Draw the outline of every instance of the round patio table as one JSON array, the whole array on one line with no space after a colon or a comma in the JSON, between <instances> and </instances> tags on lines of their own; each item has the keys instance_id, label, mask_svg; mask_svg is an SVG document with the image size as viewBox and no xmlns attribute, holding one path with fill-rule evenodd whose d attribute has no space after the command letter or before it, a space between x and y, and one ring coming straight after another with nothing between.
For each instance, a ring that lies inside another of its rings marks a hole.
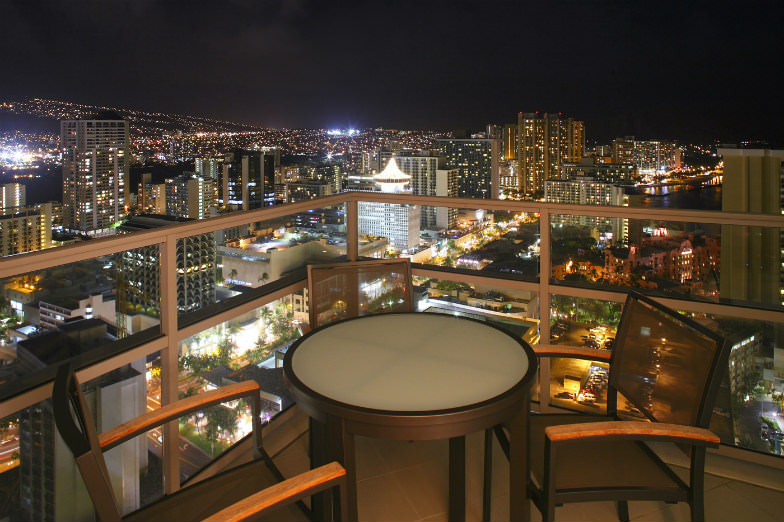
<instances>
[{"instance_id":1,"label":"round patio table","mask_svg":"<svg viewBox=\"0 0 784 522\"><path fill-rule=\"evenodd\" d=\"M512 520L527 520L529 516L526 482L528 474L526 429L529 393L537 368L536 356L528 344L504 330L487 322L437 313L392 313L354 318L329 324L302 337L288 350L284 360L284 372L298 405L317 423L311 423L314 467L322 461L338 460L345 466L348 476L346 512L351 520L357 520L354 435L403 440L449 439L449 520L460 521L465 519L465 435L505 423L510 429L510 494L510 516Z\"/></svg>"}]
</instances>

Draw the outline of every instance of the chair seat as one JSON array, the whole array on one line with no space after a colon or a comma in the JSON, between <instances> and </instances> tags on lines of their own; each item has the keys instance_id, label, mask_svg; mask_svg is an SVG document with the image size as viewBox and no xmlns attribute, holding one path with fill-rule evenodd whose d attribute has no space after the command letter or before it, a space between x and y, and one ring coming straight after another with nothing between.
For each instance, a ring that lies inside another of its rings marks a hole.
<instances>
[{"instance_id":1,"label":"chair seat","mask_svg":"<svg viewBox=\"0 0 784 522\"><path fill-rule=\"evenodd\" d=\"M257 460L222 473L211 480L196 483L126 516L122 520L150 522L170 522L200 520L250 495L279 482L266 463L262 460ZM288 504L262 520L301 521L309 520L304 512L295 504Z\"/></svg>"},{"instance_id":2,"label":"chair seat","mask_svg":"<svg viewBox=\"0 0 784 522\"><path fill-rule=\"evenodd\" d=\"M639 442L620 440L607 441L599 438L560 444L553 469L558 470L555 476L555 490L560 492L566 490L600 490L604 488L619 488L630 491L640 488L670 489L679 490L680 486L661 466L657 459L644 449ZM530 416L530 447L539 449L531 453L531 469L537 488L541 488L545 469L544 454L544 429L549 426L607 420L606 417L560 414L539 414Z\"/></svg>"}]
</instances>

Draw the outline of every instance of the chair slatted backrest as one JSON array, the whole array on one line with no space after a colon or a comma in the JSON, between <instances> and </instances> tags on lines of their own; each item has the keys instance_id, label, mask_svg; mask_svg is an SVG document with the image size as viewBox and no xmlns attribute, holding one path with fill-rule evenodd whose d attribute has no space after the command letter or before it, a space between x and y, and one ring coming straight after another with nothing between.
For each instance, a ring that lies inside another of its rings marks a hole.
<instances>
[{"instance_id":1,"label":"chair slatted backrest","mask_svg":"<svg viewBox=\"0 0 784 522\"><path fill-rule=\"evenodd\" d=\"M391 312L411 311L413 303L411 277L411 266L408 259L394 259L390 260L375 260L318 265L308 265L308 282L310 327L315 328L345 318Z\"/></svg>"},{"instance_id":2,"label":"chair slatted backrest","mask_svg":"<svg viewBox=\"0 0 784 522\"><path fill-rule=\"evenodd\" d=\"M626 300L613 349L609 381L608 413L615 414L616 405L613 389L650 419L659 422L708 427L721 375L721 369L726 367L729 350L723 338L683 315L639 294L631 293Z\"/></svg>"},{"instance_id":3,"label":"chair slatted backrest","mask_svg":"<svg viewBox=\"0 0 784 522\"><path fill-rule=\"evenodd\" d=\"M94 506L99 520L106 521L121 519L106 465L98 439L98 434L90 411L78 381L70 364L63 364L58 369L54 384L52 397L53 413L58 431L73 454Z\"/></svg>"}]
</instances>

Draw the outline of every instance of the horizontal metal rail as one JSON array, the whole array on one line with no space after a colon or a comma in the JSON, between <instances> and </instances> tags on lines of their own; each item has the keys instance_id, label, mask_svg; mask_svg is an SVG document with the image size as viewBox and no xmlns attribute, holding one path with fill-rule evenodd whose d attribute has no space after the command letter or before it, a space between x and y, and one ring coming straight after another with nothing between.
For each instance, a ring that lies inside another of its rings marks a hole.
<instances>
[{"instance_id":1,"label":"horizontal metal rail","mask_svg":"<svg viewBox=\"0 0 784 522\"><path fill-rule=\"evenodd\" d=\"M287 216L292 214L360 201L393 203L475 209L500 210L515 212L524 212L574 215L720 224L743 226L771 227L784 229L784 216L778 215L735 213L716 211L690 210L659 208L655 209L643 208L558 204L552 203L502 200L487 200L370 192L347 192L306 201L228 214L197 221L181 223L126 235L91 240L71 245L6 257L0 260L0 279L66 264L94 258L178 239Z\"/></svg>"}]
</instances>

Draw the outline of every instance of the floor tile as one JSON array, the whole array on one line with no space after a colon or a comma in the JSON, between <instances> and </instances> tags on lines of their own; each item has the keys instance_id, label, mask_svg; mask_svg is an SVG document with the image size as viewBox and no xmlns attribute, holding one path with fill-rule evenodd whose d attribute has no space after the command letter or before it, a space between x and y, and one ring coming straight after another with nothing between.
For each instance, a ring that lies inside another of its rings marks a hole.
<instances>
[{"instance_id":1,"label":"floor tile","mask_svg":"<svg viewBox=\"0 0 784 522\"><path fill-rule=\"evenodd\" d=\"M363 521L389 522L400 521L413 521L419 518L418 513L407 499L403 491L396 480L389 474L364 479L357 482L358 510L359 519Z\"/></svg>"},{"instance_id":2,"label":"floor tile","mask_svg":"<svg viewBox=\"0 0 784 522\"><path fill-rule=\"evenodd\" d=\"M356 441L357 459L359 514L362 521L434 521L447 519L448 501L448 441L389 441L357 436ZM706 473L705 481L706 503L706 521L711 522L771 522L784 520L784 492ZM466 521L481 521L482 497L483 433L467 436L466 475ZM508 464L498 445L494 441L491 521L509 520ZM630 516L633 521L674 522L691 520L687 503L639 502L630 502ZM614 502L570 503L555 509L557 520L566 522L616 521L617 514ZM307 463L306 437L297 440L275 459L286 475L303 470ZM531 503L531 521L541 521L540 512ZM678 475L687 480L689 474L685 468L675 468Z\"/></svg>"}]
</instances>

